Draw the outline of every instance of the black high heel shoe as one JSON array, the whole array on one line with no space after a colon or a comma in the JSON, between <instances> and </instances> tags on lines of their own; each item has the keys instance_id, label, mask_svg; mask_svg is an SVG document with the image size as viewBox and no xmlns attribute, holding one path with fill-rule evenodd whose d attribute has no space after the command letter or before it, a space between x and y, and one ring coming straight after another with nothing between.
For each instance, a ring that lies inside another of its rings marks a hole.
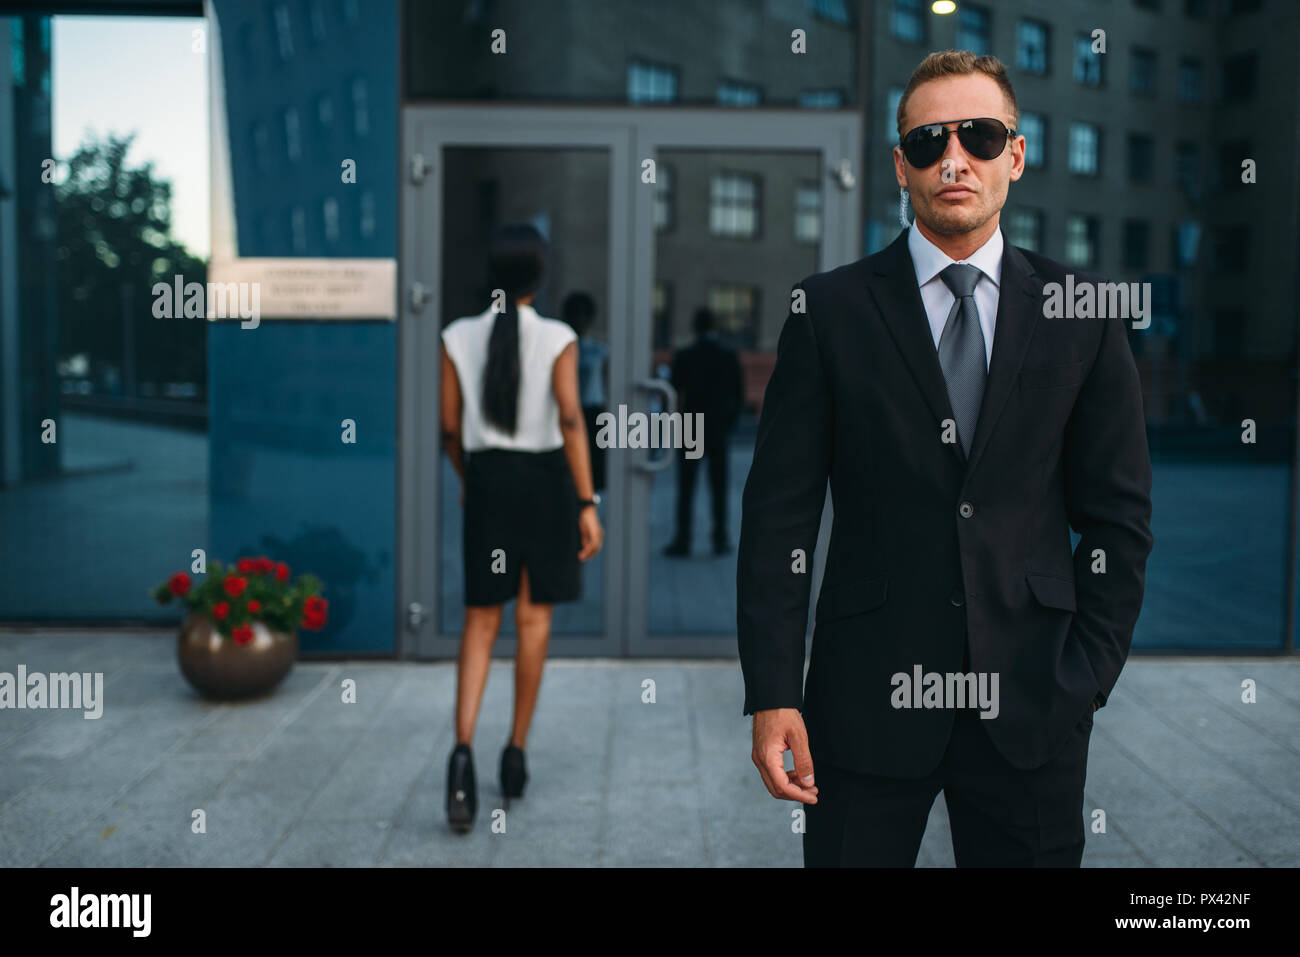
<instances>
[{"instance_id":1,"label":"black high heel shoe","mask_svg":"<svg viewBox=\"0 0 1300 957\"><path fill-rule=\"evenodd\" d=\"M470 830L475 819L477 808L477 796L475 775L471 748L465 744L457 744L452 752L448 763L446 806L449 823L453 829L462 833Z\"/></svg>"},{"instance_id":2,"label":"black high heel shoe","mask_svg":"<svg viewBox=\"0 0 1300 957\"><path fill-rule=\"evenodd\" d=\"M503 794L508 798L516 798L522 796L528 775L526 769L524 751L512 744L508 744L502 751L500 767L500 781Z\"/></svg>"}]
</instances>

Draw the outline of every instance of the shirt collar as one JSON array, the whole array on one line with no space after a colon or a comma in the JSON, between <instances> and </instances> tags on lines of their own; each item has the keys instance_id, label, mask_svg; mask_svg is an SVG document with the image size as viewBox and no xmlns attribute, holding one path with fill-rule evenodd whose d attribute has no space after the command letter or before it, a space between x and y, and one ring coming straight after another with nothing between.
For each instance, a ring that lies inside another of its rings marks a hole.
<instances>
[{"instance_id":1,"label":"shirt collar","mask_svg":"<svg viewBox=\"0 0 1300 957\"><path fill-rule=\"evenodd\" d=\"M952 259L925 237L914 223L909 227L908 245L919 287L935 279L944 268L958 261ZM1004 244L1000 226L985 243L969 257L961 262L975 266L996 285L1000 285L1000 276Z\"/></svg>"}]
</instances>

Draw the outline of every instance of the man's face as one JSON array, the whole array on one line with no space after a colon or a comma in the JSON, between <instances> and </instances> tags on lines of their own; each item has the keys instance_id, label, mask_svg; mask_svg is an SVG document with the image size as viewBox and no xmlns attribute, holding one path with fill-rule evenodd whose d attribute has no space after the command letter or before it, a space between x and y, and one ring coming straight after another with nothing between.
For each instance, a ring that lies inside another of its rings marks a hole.
<instances>
[{"instance_id":1,"label":"man's face","mask_svg":"<svg viewBox=\"0 0 1300 957\"><path fill-rule=\"evenodd\" d=\"M991 160L981 160L966 153L955 132L949 135L943 156L931 166L919 170L908 163L900 147L893 148L898 185L907 188L917 219L937 235L958 235L976 230L998 217L1007 197L1009 182L1018 180L1024 171L1025 139L1018 135L1000 155ZM908 101L902 130L903 135L918 126L981 117L994 117L1011 129L1016 125L1000 88L992 78L979 73L935 79L916 87Z\"/></svg>"}]
</instances>

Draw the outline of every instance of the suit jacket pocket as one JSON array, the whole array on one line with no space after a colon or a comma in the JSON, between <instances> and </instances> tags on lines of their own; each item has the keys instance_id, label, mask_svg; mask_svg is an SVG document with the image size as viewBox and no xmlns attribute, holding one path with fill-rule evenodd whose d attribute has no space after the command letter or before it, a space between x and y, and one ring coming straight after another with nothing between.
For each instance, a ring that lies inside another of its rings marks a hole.
<instances>
[{"instance_id":1,"label":"suit jacket pocket","mask_svg":"<svg viewBox=\"0 0 1300 957\"><path fill-rule=\"evenodd\" d=\"M1073 612L1077 610L1074 581L1040 574L1028 573L1026 579L1030 590L1039 603L1046 607Z\"/></svg>"},{"instance_id":2,"label":"suit jacket pocket","mask_svg":"<svg viewBox=\"0 0 1300 957\"><path fill-rule=\"evenodd\" d=\"M844 582L831 587L822 589L819 595L816 611L816 623L821 623L849 617L871 611L884 603L887 592L887 578L879 578Z\"/></svg>"},{"instance_id":3,"label":"suit jacket pocket","mask_svg":"<svg viewBox=\"0 0 1300 957\"><path fill-rule=\"evenodd\" d=\"M1071 363L1035 368L1022 368L1019 373L1020 387L1025 390L1044 389L1070 386L1078 384L1082 380L1083 361L1077 361Z\"/></svg>"}]
</instances>

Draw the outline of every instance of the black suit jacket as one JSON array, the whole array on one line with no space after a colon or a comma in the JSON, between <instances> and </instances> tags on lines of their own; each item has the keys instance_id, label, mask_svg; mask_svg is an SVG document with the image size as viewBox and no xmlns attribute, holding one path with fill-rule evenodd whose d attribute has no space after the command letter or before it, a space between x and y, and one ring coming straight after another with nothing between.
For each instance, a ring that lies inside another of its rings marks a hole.
<instances>
[{"instance_id":1,"label":"black suit jacket","mask_svg":"<svg viewBox=\"0 0 1300 957\"><path fill-rule=\"evenodd\" d=\"M712 336L699 337L689 346L677 351L673 360L671 381L678 394L678 409L683 412L704 414L705 439L710 442L731 432L743 404L744 395L743 374L737 352Z\"/></svg>"},{"instance_id":2,"label":"black suit jacket","mask_svg":"<svg viewBox=\"0 0 1300 957\"><path fill-rule=\"evenodd\" d=\"M1065 281L1065 266L1005 243L990 370L968 462L959 443L942 441L943 421L953 416L904 233L881 252L802 281L807 311L789 313L780 335L777 361L765 394L752 465L744 490L738 561L738 641L745 686L744 714L780 706L802 709L815 760L867 773L916 778L936 768L945 751L955 714L953 709L894 709L894 673L960 673L968 635L971 672L998 673L999 716L983 722L996 747L1017 768L1037 767L1055 754L1095 700L1104 705L1126 659L1143 596L1146 560L1154 542L1149 527L1151 474L1140 384L1122 319L1044 318L1043 284ZM802 671L811 577L792 571L794 550L813 555L828 479L834 515L805 687ZM1093 572L1095 551L1104 552L1105 573ZM1069 527L1082 535L1072 555Z\"/></svg>"}]
</instances>

